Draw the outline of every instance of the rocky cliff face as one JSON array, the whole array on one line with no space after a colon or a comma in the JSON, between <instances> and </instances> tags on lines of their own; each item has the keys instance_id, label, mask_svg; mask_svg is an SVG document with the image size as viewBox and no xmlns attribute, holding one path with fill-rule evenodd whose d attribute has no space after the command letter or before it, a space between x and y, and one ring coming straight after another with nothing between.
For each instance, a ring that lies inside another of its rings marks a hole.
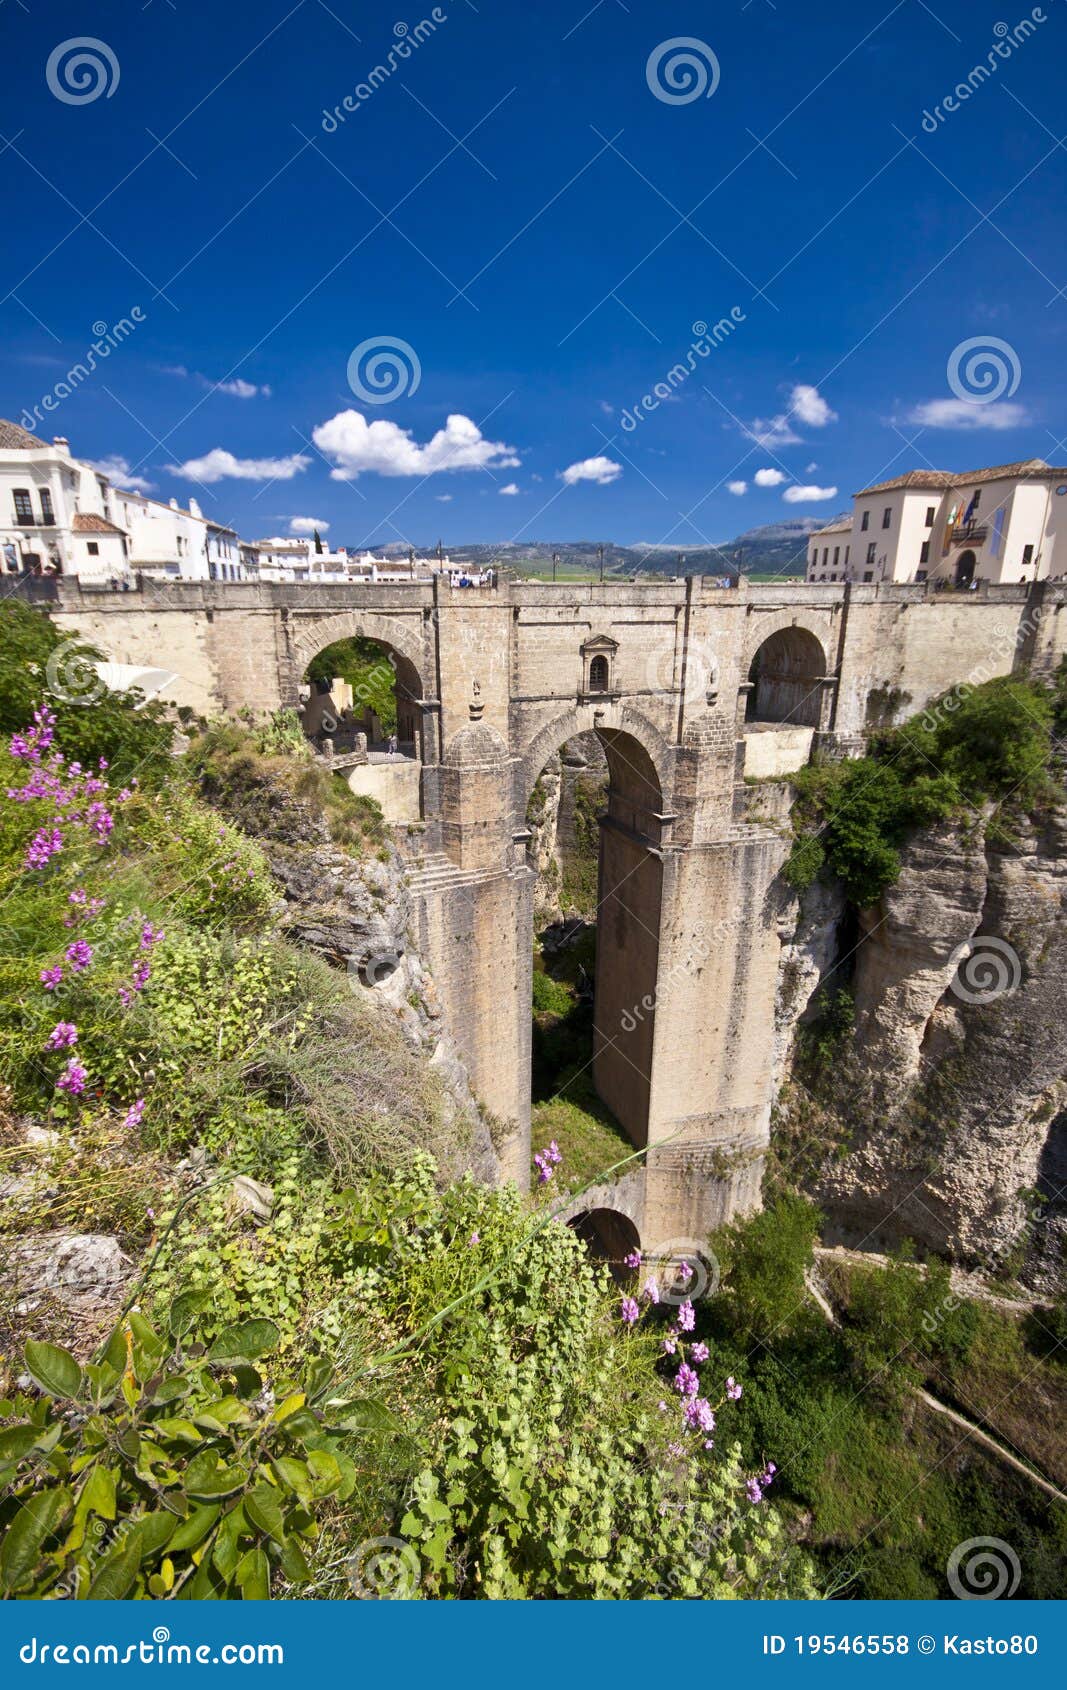
<instances>
[{"instance_id":1,"label":"rocky cliff face","mask_svg":"<svg viewBox=\"0 0 1067 1690\"><path fill-rule=\"evenodd\" d=\"M384 845L378 854L356 858L330 841L328 825L314 804L294 797L268 777L244 774L236 818L247 832L256 834L286 899L278 921L281 931L346 972L351 990L396 1024L442 1080L447 1107L454 1111L456 1144L464 1143L463 1166L444 1170L453 1178L469 1168L479 1180L495 1185L499 1177L499 1165L486 1123L472 1094L466 1069L445 1025L434 982L415 945L413 904L403 861L393 845ZM215 791L212 801L226 809L225 794ZM457 1130L462 1117L470 1126L470 1133Z\"/></svg>"},{"instance_id":2,"label":"rocky cliff face","mask_svg":"<svg viewBox=\"0 0 1067 1690\"><path fill-rule=\"evenodd\" d=\"M1040 1287L1055 1285L1067 1229L1064 1195L1067 1087L1067 813L1060 811L1033 823L1014 824L1011 842L988 839L984 818L966 826L931 830L905 847L900 878L876 908L861 913L856 941L844 940L843 904L833 887L816 886L802 899L795 926L787 935L776 1033L787 1075L791 1046L794 1076L803 1068L795 1042L800 1017L814 1012L813 992L836 960L835 985L852 977L856 1030L815 1085L816 1107L798 1086L786 1086L781 1103L783 1134L795 1149L806 1131L838 1141L818 1162L810 1183L834 1237L845 1243L881 1247L907 1238L992 1273L1012 1267Z\"/></svg>"}]
</instances>

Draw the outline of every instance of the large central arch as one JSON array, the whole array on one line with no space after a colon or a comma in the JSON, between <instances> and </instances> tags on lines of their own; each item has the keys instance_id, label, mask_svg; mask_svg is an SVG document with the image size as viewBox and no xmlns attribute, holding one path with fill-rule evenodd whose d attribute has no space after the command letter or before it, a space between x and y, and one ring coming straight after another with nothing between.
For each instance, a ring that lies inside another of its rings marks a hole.
<instances>
[{"instance_id":1,"label":"large central arch","mask_svg":"<svg viewBox=\"0 0 1067 1690\"><path fill-rule=\"evenodd\" d=\"M653 1045L662 907L664 815L663 745L653 729L630 712L617 713L618 725L609 725L609 712L597 711L590 722L572 711L540 732L523 760L516 794L519 814L524 816L529 796L545 762L567 740L592 727L604 748L609 770L607 809L600 821L598 857L597 940L592 1066L595 1088L637 1148L648 1143ZM530 947L534 943L531 910Z\"/></svg>"}]
</instances>

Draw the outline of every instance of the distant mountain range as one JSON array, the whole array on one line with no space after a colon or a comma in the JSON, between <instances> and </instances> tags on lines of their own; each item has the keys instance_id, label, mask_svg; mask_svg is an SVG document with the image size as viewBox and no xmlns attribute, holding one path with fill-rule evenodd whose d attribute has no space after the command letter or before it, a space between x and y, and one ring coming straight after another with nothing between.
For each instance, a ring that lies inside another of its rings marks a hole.
<instances>
[{"instance_id":1,"label":"distant mountain range","mask_svg":"<svg viewBox=\"0 0 1067 1690\"><path fill-rule=\"evenodd\" d=\"M610 576L710 574L803 575L808 535L835 518L807 517L756 527L720 544L682 548L657 542L622 546L603 541L605 574ZM553 555L558 557L561 572L598 570L600 541L537 541L488 544L450 545L446 550L452 561L479 567L497 566L521 576L526 571L540 576L551 570ZM375 549L386 555L404 554L410 549L407 542L390 542ZM414 547L420 555L427 555L437 547L433 544Z\"/></svg>"}]
</instances>

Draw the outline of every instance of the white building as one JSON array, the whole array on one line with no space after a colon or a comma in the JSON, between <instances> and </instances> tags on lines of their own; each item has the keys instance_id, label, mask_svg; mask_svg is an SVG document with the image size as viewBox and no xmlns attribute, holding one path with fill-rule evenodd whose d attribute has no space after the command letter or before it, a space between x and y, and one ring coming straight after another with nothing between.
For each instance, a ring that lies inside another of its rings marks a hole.
<instances>
[{"instance_id":1,"label":"white building","mask_svg":"<svg viewBox=\"0 0 1067 1690\"><path fill-rule=\"evenodd\" d=\"M0 419L0 551L4 573L43 575L73 574L91 582L129 576L130 566L126 537L109 506L109 482L89 466L72 458L67 440L60 436L50 443L40 440L17 424Z\"/></svg>"},{"instance_id":2,"label":"white building","mask_svg":"<svg viewBox=\"0 0 1067 1690\"><path fill-rule=\"evenodd\" d=\"M855 496L852 522L839 521L809 536L806 579L815 583L843 580L863 582L939 582L967 588L972 582L1017 583L1067 575L1067 471L1034 459L960 474L923 469L871 486Z\"/></svg>"}]
</instances>

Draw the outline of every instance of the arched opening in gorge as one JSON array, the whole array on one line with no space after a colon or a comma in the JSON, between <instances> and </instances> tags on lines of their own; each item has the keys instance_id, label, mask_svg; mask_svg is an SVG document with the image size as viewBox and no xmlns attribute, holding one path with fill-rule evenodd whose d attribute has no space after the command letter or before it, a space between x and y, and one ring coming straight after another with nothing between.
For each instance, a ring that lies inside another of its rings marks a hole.
<instances>
[{"instance_id":1,"label":"arched opening in gorge","mask_svg":"<svg viewBox=\"0 0 1067 1690\"><path fill-rule=\"evenodd\" d=\"M596 1208L577 1214L567 1223L585 1245L590 1256L609 1265L614 1276L619 1282L628 1282L632 1277L632 1270L626 1266L626 1257L640 1250L640 1238L637 1227L627 1216L616 1210L605 1208Z\"/></svg>"},{"instance_id":2,"label":"arched opening in gorge","mask_svg":"<svg viewBox=\"0 0 1067 1690\"><path fill-rule=\"evenodd\" d=\"M547 759L533 784L526 810L528 865L535 876L531 1086L533 1146L538 1151L556 1139L563 1153L566 1178L594 1179L647 1141L662 882L661 836L663 800L659 776L649 751L632 733L601 727L563 740Z\"/></svg>"},{"instance_id":3,"label":"arched opening in gorge","mask_svg":"<svg viewBox=\"0 0 1067 1690\"><path fill-rule=\"evenodd\" d=\"M826 673L826 660L820 641L806 629L794 626L772 633L757 649L749 668L746 726L763 724L782 727L818 727L820 723L823 683Z\"/></svg>"},{"instance_id":4,"label":"arched opening in gorge","mask_svg":"<svg viewBox=\"0 0 1067 1690\"><path fill-rule=\"evenodd\" d=\"M323 647L308 663L300 689L300 715L305 734L320 750L328 742L335 757L365 751L370 762L399 758L421 761L421 681L413 663L387 642L362 635L350 635Z\"/></svg>"}]
</instances>

